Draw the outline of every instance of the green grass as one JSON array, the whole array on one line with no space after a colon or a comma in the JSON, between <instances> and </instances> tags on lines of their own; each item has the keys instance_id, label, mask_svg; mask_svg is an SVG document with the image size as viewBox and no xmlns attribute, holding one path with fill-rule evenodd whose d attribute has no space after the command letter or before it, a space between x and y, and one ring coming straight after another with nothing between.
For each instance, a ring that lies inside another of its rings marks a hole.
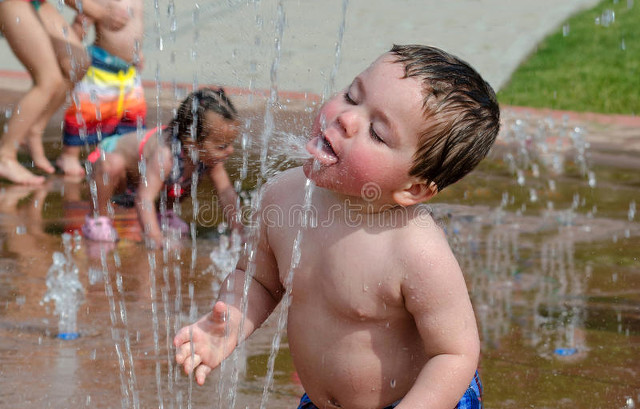
<instances>
[{"instance_id":1,"label":"green grass","mask_svg":"<svg viewBox=\"0 0 640 409\"><path fill-rule=\"evenodd\" d=\"M606 0L591 10L585 11L569 19L541 43L533 53L515 72L508 83L497 95L501 104L612 114L640 114L640 2L625 0ZM615 12L615 20L608 26L596 23L596 18L601 17L606 9ZM568 35L564 35L563 27L568 28Z\"/></svg>"}]
</instances>

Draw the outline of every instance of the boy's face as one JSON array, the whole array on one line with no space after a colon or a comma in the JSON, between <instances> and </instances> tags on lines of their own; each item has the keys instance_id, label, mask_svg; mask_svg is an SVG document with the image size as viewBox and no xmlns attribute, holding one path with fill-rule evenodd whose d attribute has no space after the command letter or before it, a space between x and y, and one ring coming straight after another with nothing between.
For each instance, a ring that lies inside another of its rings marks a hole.
<instances>
[{"instance_id":1,"label":"boy's face","mask_svg":"<svg viewBox=\"0 0 640 409\"><path fill-rule=\"evenodd\" d=\"M325 103L316 117L307 149L313 157L304 166L305 174L318 185L351 196L360 196L368 200L372 198L394 205L394 192L404 188L413 180L409 173L418 143L418 137L424 127L422 107L423 100L420 82L414 78L404 78L404 66L396 62L391 54L384 54L367 69L356 77L346 89Z\"/></svg>"},{"instance_id":2,"label":"boy's face","mask_svg":"<svg viewBox=\"0 0 640 409\"><path fill-rule=\"evenodd\" d=\"M226 119L216 112L208 111L205 114L204 128L202 131L204 135L200 150L199 160L210 166L226 160L234 151L232 144L239 134L239 125L237 121L231 121Z\"/></svg>"}]
</instances>

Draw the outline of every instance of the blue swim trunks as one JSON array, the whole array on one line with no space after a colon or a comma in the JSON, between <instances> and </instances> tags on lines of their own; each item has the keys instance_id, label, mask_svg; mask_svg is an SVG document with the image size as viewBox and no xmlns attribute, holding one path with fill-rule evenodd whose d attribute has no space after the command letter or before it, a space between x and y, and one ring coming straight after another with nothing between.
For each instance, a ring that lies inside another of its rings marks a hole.
<instances>
[{"instance_id":1,"label":"blue swim trunks","mask_svg":"<svg viewBox=\"0 0 640 409\"><path fill-rule=\"evenodd\" d=\"M469 387L455 408L456 409L483 409L482 398L483 389L477 370ZM318 409L318 407L313 404L306 393L302 397L298 409ZM398 402L384 408L385 409L391 409L395 407L400 402Z\"/></svg>"}]
</instances>

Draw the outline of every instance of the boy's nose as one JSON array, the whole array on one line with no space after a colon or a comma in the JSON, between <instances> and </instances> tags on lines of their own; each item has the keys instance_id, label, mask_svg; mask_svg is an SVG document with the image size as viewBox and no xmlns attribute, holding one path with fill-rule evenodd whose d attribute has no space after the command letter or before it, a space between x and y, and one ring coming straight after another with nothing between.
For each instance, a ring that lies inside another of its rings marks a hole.
<instances>
[{"instance_id":1,"label":"boy's nose","mask_svg":"<svg viewBox=\"0 0 640 409\"><path fill-rule=\"evenodd\" d=\"M341 113L338 118L338 121L343 128L345 132L345 137L352 137L356 135L359 129L359 116L355 109L348 109Z\"/></svg>"}]
</instances>

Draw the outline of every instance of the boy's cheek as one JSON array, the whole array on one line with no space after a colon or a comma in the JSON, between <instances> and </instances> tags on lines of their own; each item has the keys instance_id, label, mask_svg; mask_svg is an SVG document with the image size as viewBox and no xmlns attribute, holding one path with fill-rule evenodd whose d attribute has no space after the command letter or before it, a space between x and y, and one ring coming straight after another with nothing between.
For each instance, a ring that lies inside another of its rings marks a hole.
<instances>
[{"instance_id":1,"label":"boy's cheek","mask_svg":"<svg viewBox=\"0 0 640 409\"><path fill-rule=\"evenodd\" d=\"M322 106L315 118L312 130L312 137L320 133L338 113L340 108L339 107L338 101L336 101L336 96Z\"/></svg>"}]
</instances>

